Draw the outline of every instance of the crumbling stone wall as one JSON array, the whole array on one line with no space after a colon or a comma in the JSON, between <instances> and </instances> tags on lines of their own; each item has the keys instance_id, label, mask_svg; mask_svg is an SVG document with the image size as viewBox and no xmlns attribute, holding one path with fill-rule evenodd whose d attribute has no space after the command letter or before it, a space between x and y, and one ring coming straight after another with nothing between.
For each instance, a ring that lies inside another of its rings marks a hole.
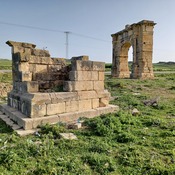
<instances>
[{"instance_id":1,"label":"crumbling stone wall","mask_svg":"<svg viewBox=\"0 0 175 175\"><path fill-rule=\"evenodd\" d=\"M51 58L49 53L47 50L37 49L36 50L36 45L28 43L23 43L11 41L7 41L6 43L10 46L12 47L12 64L13 86L13 90L16 92L46 92L53 91L55 87L57 87L63 85L64 80L68 79L68 71L69 67L65 65L65 60L62 58Z\"/></svg>"},{"instance_id":2,"label":"crumbling stone wall","mask_svg":"<svg viewBox=\"0 0 175 175\"><path fill-rule=\"evenodd\" d=\"M113 49L112 70L112 75L113 77L124 78L144 78L142 79L150 78L154 78L152 62L153 44L153 29L155 24L157 24L152 21L144 20L137 23L135 23L131 25L126 25L125 29L121 31L111 35L113 40ZM128 53L129 49L132 45L133 49L133 59L132 70L131 75L128 66Z\"/></svg>"},{"instance_id":3,"label":"crumbling stone wall","mask_svg":"<svg viewBox=\"0 0 175 175\"><path fill-rule=\"evenodd\" d=\"M4 107L4 112L11 113L10 117L25 129L32 129L43 123L68 122L76 121L79 117L94 117L98 115L115 111L117 107L113 105L109 105L110 93L104 89L104 81L105 63L101 62L89 61L88 56L73 57L70 65L67 67L63 59L51 59L48 51L35 49L35 45L26 43L20 43L9 41L6 43L12 47L13 81L13 90L8 95L8 106L12 107L12 112L8 111L7 107ZM56 92L46 91L58 85L62 85L62 92ZM18 113L21 112L22 116Z\"/></svg>"}]
</instances>

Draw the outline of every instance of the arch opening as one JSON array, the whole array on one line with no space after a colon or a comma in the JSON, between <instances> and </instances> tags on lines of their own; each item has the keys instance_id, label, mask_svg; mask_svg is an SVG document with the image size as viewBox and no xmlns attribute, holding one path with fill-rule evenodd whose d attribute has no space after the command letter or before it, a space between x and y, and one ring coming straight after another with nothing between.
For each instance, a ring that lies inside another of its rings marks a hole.
<instances>
[{"instance_id":1,"label":"arch opening","mask_svg":"<svg viewBox=\"0 0 175 175\"><path fill-rule=\"evenodd\" d=\"M127 42L123 44L121 48L120 55L120 72L123 72L123 75L122 76L126 78L130 78L130 68L131 68L129 64L128 65L129 59L133 60L132 51L132 46L130 42Z\"/></svg>"}]
</instances>

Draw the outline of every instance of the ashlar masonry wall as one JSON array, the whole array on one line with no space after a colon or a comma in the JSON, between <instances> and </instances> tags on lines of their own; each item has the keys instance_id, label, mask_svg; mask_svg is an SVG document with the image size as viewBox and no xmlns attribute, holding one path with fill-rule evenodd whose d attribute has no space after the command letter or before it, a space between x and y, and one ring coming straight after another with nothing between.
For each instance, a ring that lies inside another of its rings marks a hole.
<instances>
[{"instance_id":1,"label":"ashlar masonry wall","mask_svg":"<svg viewBox=\"0 0 175 175\"><path fill-rule=\"evenodd\" d=\"M11 109L11 111L16 110L18 114L9 115L15 121L25 129L30 129L35 128L39 125L45 123L68 122L72 122L76 120L80 117L94 117L106 113L113 112L119 108L113 105L109 105L110 93L104 89L104 79L105 63L101 62L89 61L88 56L73 57L70 65L67 67L63 59L55 59L51 58L49 52L44 50L36 49L34 44L23 43L8 41L7 44L12 47L13 81L13 90L8 95L8 105ZM62 87L62 92L56 92L53 91L55 87ZM9 113L7 107L4 107L4 112ZM19 120L19 111L23 115Z\"/></svg>"},{"instance_id":2,"label":"ashlar masonry wall","mask_svg":"<svg viewBox=\"0 0 175 175\"><path fill-rule=\"evenodd\" d=\"M53 88L57 86L62 85L64 80L68 79L68 71L69 67L65 65L65 62L63 58L51 58L49 52L50 51L39 49L35 49L36 45L28 43L23 43L11 41L7 41L6 43L10 46L12 47L12 64L13 86L13 90L16 92L22 93L27 92L43 92L52 91Z\"/></svg>"}]
</instances>

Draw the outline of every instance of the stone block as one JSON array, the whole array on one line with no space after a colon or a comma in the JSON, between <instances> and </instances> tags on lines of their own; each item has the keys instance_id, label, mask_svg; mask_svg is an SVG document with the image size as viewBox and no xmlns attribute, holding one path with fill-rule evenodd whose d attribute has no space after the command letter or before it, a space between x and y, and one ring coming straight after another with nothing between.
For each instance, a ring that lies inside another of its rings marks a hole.
<instances>
[{"instance_id":1,"label":"stone block","mask_svg":"<svg viewBox=\"0 0 175 175\"><path fill-rule=\"evenodd\" d=\"M30 56L30 54L23 52L25 53L21 52L19 53L17 54L19 54L19 58L20 62L28 62L30 59L31 54Z\"/></svg>"},{"instance_id":2,"label":"stone block","mask_svg":"<svg viewBox=\"0 0 175 175\"><path fill-rule=\"evenodd\" d=\"M51 102L51 97L49 93L36 93L32 94L32 96L27 96L26 99L27 99L33 103L42 104L50 104Z\"/></svg>"},{"instance_id":3,"label":"stone block","mask_svg":"<svg viewBox=\"0 0 175 175\"><path fill-rule=\"evenodd\" d=\"M32 103L31 106L31 113L29 117L34 118L36 118L41 117L46 115L46 104L40 104L39 102L37 103Z\"/></svg>"},{"instance_id":4,"label":"stone block","mask_svg":"<svg viewBox=\"0 0 175 175\"><path fill-rule=\"evenodd\" d=\"M36 56L45 57L50 57L49 51L45 50L37 49L32 49L32 55Z\"/></svg>"},{"instance_id":5,"label":"stone block","mask_svg":"<svg viewBox=\"0 0 175 175\"><path fill-rule=\"evenodd\" d=\"M72 123L74 124L69 124L68 127L68 129L78 129L82 128L82 123Z\"/></svg>"},{"instance_id":6,"label":"stone block","mask_svg":"<svg viewBox=\"0 0 175 175\"><path fill-rule=\"evenodd\" d=\"M77 122L77 121L80 117L84 117L91 118L97 116L98 116L98 111L93 109L89 109L91 110L85 111L73 112L61 114L59 114L59 120L60 122L64 122L68 123Z\"/></svg>"},{"instance_id":7,"label":"stone block","mask_svg":"<svg viewBox=\"0 0 175 175\"><path fill-rule=\"evenodd\" d=\"M25 136L32 134L33 134L38 130L36 129L25 130L23 129L20 129L16 130L16 133L20 136L22 137Z\"/></svg>"},{"instance_id":8,"label":"stone block","mask_svg":"<svg viewBox=\"0 0 175 175\"><path fill-rule=\"evenodd\" d=\"M23 47L19 46L13 46L12 49L12 54L19 53L23 53L25 49Z\"/></svg>"},{"instance_id":9,"label":"stone block","mask_svg":"<svg viewBox=\"0 0 175 175\"><path fill-rule=\"evenodd\" d=\"M91 71L91 75L92 79L91 80L95 81L99 80L99 72L97 71Z\"/></svg>"},{"instance_id":10,"label":"stone block","mask_svg":"<svg viewBox=\"0 0 175 175\"><path fill-rule=\"evenodd\" d=\"M24 53L28 55L31 55L31 50L33 49L29 48L24 48Z\"/></svg>"},{"instance_id":11,"label":"stone block","mask_svg":"<svg viewBox=\"0 0 175 175\"><path fill-rule=\"evenodd\" d=\"M22 82L27 81L32 81L32 76L33 74L31 72L27 71L23 72L21 72L21 79L20 79Z\"/></svg>"},{"instance_id":12,"label":"stone block","mask_svg":"<svg viewBox=\"0 0 175 175\"><path fill-rule=\"evenodd\" d=\"M88 100L79 100L79 111L85 111L91 109L92 109L91 99L86 99Z\"/></svg>"},{"instance_id":13,"label":"stone block","mask_svg":"<svg viewBox=\"0 0 175 175\"><path fill-rule=\"evenodd\" d=\"M55 93L49 93L51 101L51 105L52 104L58 103L57 98ZM60 101L60 102L64 102L62 101L64 100Z\"/></svg>"},{"instance_id":14,"label":"stone block","mask_svg":"<svg viewBox=\"0 0 175 175\"><path fill-rule=\"evenodd\" d=\"M97 97L97 92L95 91L78 91L77 93L79 100L90 99L97 98L98 96Z\"/></svg>"},{"instance_id":15,"label":"stone block","mask_svg":"<svg viewBox=\"0 0 175 175\"><path fill-rule=\"evenodd\" d=\"M51 73L55 73L60 72L60 71L62 67L61 65L48 65L48 72Z\"/></svg>"},{"instance_id":16,"label":"stone block","mask_svg":"<svg viewBox=\"0 0 175 175\"><path fill-rule=\"evenodd\" d=\"M51 64L56 65L66 65L66 62L64 58L51 58Z\"/></svg>"},{"instance_id":17,"label":"stone block","mask_svg":"<svg viewBox=\"0 0 175 175\"><path fill-rule=\"evenodd\" d=\"M80 116L79 117L78 112L68 112L70 113L66 113L60 114L58 115L59 119L59 122L68 123L76 122Z\"/></svg>"},{"instance_id":18,"label":"stone block","mask_svg":"<svg viewBox=\"0 0 175 175\"><path fill-rule=\"evenodd\" d=\"M36 69L36 64L29 64L29 71L34 73Z\"/></svg>"},{"instance_id":19,"label":"stone block","mask_svg":"<svg viewBox=\"0 0 175 175\"><path fill-rule=\"evenodd\" d=\"M23 43L25 42L21 43L22 47L27 48L33 49L37 46L35 44L29 43Z\"/></svg>"},{"instance_id":20,"label":"stone block","mask_svg":"<svg viewBox=\"0 0 175 175\"><path fill-rule=\"evenodd\" d=\"M71 92L78 91L93 90L93 81L65 81L63 85L63 87L64 91Z\"/></svg>"},{"instance_id":21,"label":"stone block","mask_svg":"<svg viewBox=\"0 0 175 175\"><path fill-rule=\"evenodd\" d=\"M99 76L98 80L100 81L104 81L105 79L105 77L104 72L100 71L98 72L99 74L98 78Z\"/></svg>"},{"instance_id":22,"label":"stone block","mask_svg":"<svg viewBox=\"0 0 175 175\"><path fill-rule=\"evenodd\" d=\"M9 117L14 121L20 126L25 129L29 129L32 128L32 124L31 119L26 117L25 115L18 111L14 111L16 112L12 112Z\"/></svg>"},{"instance_id":23,"label":"stone block","mask_svg":"<svg viewBox=\"0 0 175 175\"><path fill-rule=\"evenodd\" d=\"M59 117L56 115L52 115L50 116L46 116L39 118L33 118L32 127L31 129L36 128L42 125L47 124L55 124L59 122Z\"/></svg>"},{"instance_id":24,"label":"stone block","mask_svg":"<svg viewBox=\"0 0 175 175\"><path fill-rule=\"evenodd\" d=\"M72 133L59 133L60 137L67 140L77 140L78 139L77 136Z\"/></svg>"},{"instance_id":25,"label":"stone block","mask_svg":"<svg viewBox=\"0 0 175 175\"><path fill-rule=\"evenodd\" d=\"M97 113L97 116L101 116L100 115L109 113L116 112L119 110L119 107L114 105L109 105L106 107L101 107L96 109Z\"/></svg>"},{"instance_id":26,"label":"stone block","mask_svg":"<svg viewBox=\"0 0 175 175\"><path fill-rule=\"evenodd\" d=\"M65 102L61 102L63 103L49 104L47 106L47 110L46 115L51 115L64 113L65 111Z\"/></svg>"},{"instance_id":27,"label":"stone block","mask_svg":"<svg viewBox=\"0 0 175 175\"><path fill-rule=\"evenodd\" d=\"M40 58L41 64L46 64L47 65L52 63L52 61L50 57L42 57Z\"/></svg>"},{"instance_id":28,"label":"stone block","mask_svg":"<svg viewBox=\"0 0 175 175\"><path fill-rule=\"evenodd\" d=\"M100 98L99 101L99 106L101 107L105 107L109 105L109 98Z\"/></svg>"},{"instance_id":29,"label":"stone block","mask_svg":"<svg viewBox=\"0 0 175 175\"><path fill-rule=\"evenodd\" d=\"M31 82L23 82L27 89L26 88L26 92L38 92L38 82L34 81L29 81Z\"/></svg>"},{"instance_id":30,"label":"stone block","mask_svg":"<svg viewBox=\"0 0 175 175\"><path fill-rule=\"evenodd\" d=\"M14 82L13 89L20 93L33 92L38 92L38 82L34 81L27 81L23 82Z\"/></svg>"},{"instance_id":31,"label":"stone block","mask_svg":"<svg viewBox=\"0 0 175 175\"><path fill-rule=\"evenodd\" d=\"M27 62L22 62L17 66L19 66L18 70L24 72L28 72L29 70L29 63Z\"/></svg>"},{"instance_id":32,"label":"stone block","mask_svg":"<svg viewBox=\"0 0 175 175\"><path fill-rule=\"evenodd\" d=\"M71 81L65 81L63 84L63 91L68 92L72 92L74 90L73 87L73 82Z\"/></svg>"},{"instance_id":33,"label":"stone block","mask_svg":"<svg viewBox=\"0 0 175 175\"><path fill-rule=\"evenodd\" d=\"M91 71L92 69L92 61L88 61L74 60L76 61L72 61L72 71Z\"/></svg>"},{"instance_id":34,"label":"stone block","mask_svg":"<svg viewBox=\"0 0 175 175\"><path fill-rule=\"evenodd\" d=\"M92 78L92 76L91 71L70 71L69 74L69 79L72 81L82 81L91 80Z\"/></svg>"},{"instance_id":35,"label":"stone block","mask_svg":"<svg viewBox=\"0 0 175 175\"><path fill-rule=\"evenodd\" d=\"M41 57L37 56L35 56L31 55L29 61L30 64L41 64L42 60L41 62Z\"/></svg>"},{"instance_id":36,"label":"stone block","mask_svg":"<svg viewBox=\"0 0 175 175\"><path fill-rule=\"evenodd\" d=\"M35 72L39 72L39 73L43 72L47 72L47 65L42 65L36 64L36 67Z\"/></svg>"},{"instance_id":37,"label":"stone block","mask_svg":"<svg viewBox=\"0 0 175 175\"><path fill-rule=\"evenodd\" d=\"M31 114L31 102L27 100L21 98L20 101L20 109L17 110L21 111L21 113L27 116L30 116Z\"/></svg>"},{"instance_id":38,"label":"stone block","mask_svg":"<svg viewBox=\"0 0 175 175\"><path fill-rule=\"evenodd\" d=\"M77 101L66 101L66 111L67 113L71 112L75 112L79 110L79 102Z\"/></svg>"},{"instance_id":39,"label":"stone block","mask_svg":"<svg viewBox=\"0 0 175 175\"><path fill-rule=\"evenodd\" d=\"M99 106L99 99L92 99L92 106L93 110L94 108L98 108Z\"/></svg>"},{"instance_id":40,"label":"stone block","mask_svg":"<svg viewBox=\"0 0 175 175\"><path fill-rule=\"evenodd\" d=\"M93 89L96 90L103 90L104 88L104 81L93 81L93 87L94 85Z\"/></svg>"},{"instance_id":41,"label":"stone block","mask_svg":"<svg viewBox=\"0 0 175 175\"><path fill-rule=\"evenodd\" d=\"M105 71L105 63L103 62L92 62L92 70L95 71Z\"/></svg>"},{"instance_id":42,"label":"stone block","mask_svg":"<svg viewBox=\"0 0 175 175\"><path fill-rule=\"evenodd\" d=\"M72 101L77 101L78 99L77 92L57 92L59 93L55 93L55 94L57 98L57 100L58 102L63 101L67 101L65 102Z\"/></svg>"},{"instance_id":43,"label":"stone block","mask_svg":"<svg viewBox=\"0 0 175 175\"><path fill-rule=\"evenodd\" d=\"M51 88L50 85L50 81L45 80L45 81L42 80L38 82L39 86L39 90L41 93L43 89L44 90ZM32 80L37 81L36 77Z\"/></svg>"},{"instance_id":44,"label":"stone block","mask_svg":"<svg viewBox=\"0 0 175 175\"><path fill-rule=\"evenodd\" d=\"M83 56L72 57L71 60L73 61L77 60L88 61L89 60L89 56L87 56L83 55Z\"/></svg>"},{"instance_id":45,"label":"stone block","mask_svg":"<svg viewBox=\"0 0 175 175\"><path fill-rule=\"evenodd\" d=\"M33 73L33 80L36 81L48 81L48 83L50 79L51 81L51 74L49 73L44 72L42 73Z\"/></svg>"}]
</instances>

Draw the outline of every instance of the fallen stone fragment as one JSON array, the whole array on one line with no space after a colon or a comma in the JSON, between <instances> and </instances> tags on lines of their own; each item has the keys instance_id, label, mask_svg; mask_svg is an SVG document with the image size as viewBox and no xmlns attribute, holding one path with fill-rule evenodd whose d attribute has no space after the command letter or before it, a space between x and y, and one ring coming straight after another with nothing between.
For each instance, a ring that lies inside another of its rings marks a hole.
<instances>
[{"instance_id":1,"label":"fallen stone fragment","mask_svg":"<svg viewBox=\"0 0 175 175\"><path fill-rule=\"evenodd\" d=\"M68 125L68 129L80 129L82 127L82 123L72 123L74 124L70 124Z\"/></svg>"},{"instance_id":2,"label":"fallen stone fragment","mask_svg":"<svg viewBox=\"0 0 175 175\"><path fill-rule=\"evenodd\" d=\"M139 109L134 108L132 111L132 115L135 116L140 115L140 111L137 110Z\"/></svg>"},{"instance_id":3,"label":"fallen stone fragment","mask_svg":"<svg viewBox=\"0 0 175 175\"><path fill-rule=\"evenodd\" d=\"M72 133L59 133L61 138L67 139L70 140L77 140L77 136Z\"/></svg>"},{"instance_id":4,"label":"fallen stone fragment","mask_svg":"<svg viewBox=\"0 0 175 175\"><path fill-rule=\"evenodd\" d=\"M159 98L155 98L157 99L152 99L143 101L144 105L149 106L155 106L153 107L158 106L158 102Z\"/></svg>"}]
</instances>

